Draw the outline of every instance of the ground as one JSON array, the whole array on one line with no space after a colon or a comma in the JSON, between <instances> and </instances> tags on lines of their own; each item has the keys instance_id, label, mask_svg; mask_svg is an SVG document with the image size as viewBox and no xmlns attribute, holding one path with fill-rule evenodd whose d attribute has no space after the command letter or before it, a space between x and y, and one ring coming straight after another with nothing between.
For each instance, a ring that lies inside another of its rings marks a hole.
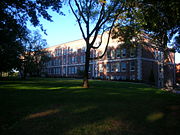
<instances>
[{"instance_id":1,"label":"ground","mask_svg":"<svg viewBox=\"0 0 180 135\"><path fill-rule=\"evenodd\" d=\"M86 89L81 87L82 80L56 79L30 79L25 81L17 80L8 80L0 81L0 134L3 135L179 135L180 131L180 94L176 94L164 91L144 84L140 84L123 82L102 81L92 80L90 82L90 88Z\"/></svg>"}]
</instances>

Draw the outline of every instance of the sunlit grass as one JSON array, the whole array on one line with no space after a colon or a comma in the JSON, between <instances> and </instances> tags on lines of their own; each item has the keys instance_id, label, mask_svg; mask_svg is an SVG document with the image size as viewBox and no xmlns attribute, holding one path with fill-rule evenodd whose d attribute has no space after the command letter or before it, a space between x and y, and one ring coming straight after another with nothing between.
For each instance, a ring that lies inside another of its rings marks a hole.
<instances>
[{"instance_id":1,"label":"sunlit grass","mask_svg":"<svg viewBox=\"0 0 180 135\"><path fill-rule=\"evenodd\" d=\"M147 116L147 120L151 122L153 122L157 120L162 119L164 115L162 112L156 112L158 113L153 113Z\"/></svg>"},{"instance_id":2,"label":"sunlit grass","mask_svg":"<svg viewBox=\"0 0 180 135\"><path fill-rule=\"evenodd\" d=\"M43 112L40 112L28 115L29 116L25 117L26 120L36 118L43 117L54 114L59 112L59 109L55 109L53 110L47 110Z\"/></svg>"},{"instance_id":3,"label":"sunlit grass","mask_svg":"<svg viewBox=\"0 0 180 135\"><path fill-rule=\"evenodd\" d=\"M0 135L40 135L38 134L46 135L173 135L179 135L180 129L180 95L177 95L143 84L130 83L122 82L100 81L90 80L90 88L86 89L81 87L82 81L83 80L50 78L50 79L45 78L41 79L31 78L28 80L22 81L20 80L0 81L0 105L1 109L0 114Z\"/></svg>"}]
</instances>

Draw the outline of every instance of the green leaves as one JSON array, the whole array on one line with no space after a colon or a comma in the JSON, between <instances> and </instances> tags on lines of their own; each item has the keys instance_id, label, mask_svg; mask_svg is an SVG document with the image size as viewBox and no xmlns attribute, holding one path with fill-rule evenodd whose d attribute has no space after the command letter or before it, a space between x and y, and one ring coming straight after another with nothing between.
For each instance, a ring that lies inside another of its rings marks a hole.
<instances>
[{"instance_id":1,"label":"green leaves","mask_svg":"<svg viewBox=\"0 0 180 135\"><path fill-rule=\"evenodd\" d=\"M117 38L119 37L120 40L129 41L125 39L129 38L130 41L133 35L137 37L137 33L147 33L151 37L150 33L153 33L153 38L155 42L156 40L157 47L165 48L167 47L167 43L171 41L171 39L175 37L174 36L178 35L177 32L179 32L180 28L180 23L179 10L180 4L179 2L175 2L171 0L169 1L156 1L142 0L138 0L134 1L128 0L125 5L128 11L117 19L119 19L117 26L116 24L116 29L120 30L119 31L115 30L114 37Z\"/></svg>"}]
</instances>

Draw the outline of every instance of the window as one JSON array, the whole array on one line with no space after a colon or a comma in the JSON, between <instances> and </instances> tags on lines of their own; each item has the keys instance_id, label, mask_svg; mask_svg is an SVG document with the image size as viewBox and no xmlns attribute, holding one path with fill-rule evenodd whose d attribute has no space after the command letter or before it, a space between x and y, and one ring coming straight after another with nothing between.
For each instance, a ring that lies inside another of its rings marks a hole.
<instances>
[{"instance_id":1,"label":"window","mask_svg":"<svg viewBox=\"0 0 180 135\"><path fill-rule=\"evenodd\" d=\"M110 63L107 63L106 67L106 71L109 72L110 72Z\"/></svg>"},{"instance_id":2,"label":"window","mask_svg":"<svg viewBox=\"0 0 180 135\"><path fill-rule=\"evenodd\" d=\"M121 55L122 57L126 57L126 48L123 48L121 51Z\"/></svg>"},{"instance_id":3,"label":"window","mask_svg":"<svg viewBox=\"0 0 180 135\"><path fill-rule=\"evenodd\" d=\"M75 67L74 72L76 75L77 73L77 67Z\"/></svg>"},{"instance_id":4,"label":"window","mask_svg":"<svg viewBox=\"0 0 180 135\"><path fill-rule=\"evenodd\" d=\"M135 56L136 48L132 47L130 49L130 57L134 57Z\"/></svg>"},{"instance_id":5,"label":"window","mask_svg":"<svg viewBox=\"0 0 180 135\"><path fill-rule=\"evenodd\" d=\"M103 65L101 64L99 64L99 72L103 72Z\"/></svg>"},{"instance_id":6,"label":"window","mask_svg":"<svg viewBox=\"0 0 180 135\"><path fill-rule=\"evenodd\" d=\"M126 76L121 76L121 80L126 80L127 79Z\"/></svg>"},{"instance_id":7,"label":"window","mask_svg":"<svg viewBox=\"0 0 180 135\"><path fill-rule=\"evenodd\" d=\"M68 50L68 54L72 54L73 53L73 49L69 48Z\"/></svg>"},{"instance_id":8,"label":"window","mask_svg":"<svg viewBox=\"0 0 180 135\"><path fill-rule=\"evenodd\" d=\"M116 64L115 63L111 63L111 72L115 72L116 68Z\"/></svg>"},{"instance_id":9,"label":"window","mask_svg":"<svg viewBox=\"0 0 180 135\"><path fill-rule=\"evenodd\" d=\"M92 70L92 65L89 65L89 72L93 71Z\"/></svg>"},{"instance_id":10,"label":"window","mask_svg":"<svg viewBox=\"0 0 180 135\"><path fill-rule=\"evenodd\" d=\"M55 49L55 56L58 56L58 49Z\"/></svg>"},{"instance_id":11,"label":"window","mask_svg":"<svg viewBox=\"0 0 180 135\"><path fill-rule=\"evenodd\" d=\"M75 63L75 58L76 57L72 56L72 63Z\"/></svg>"},{"instance_id":12,"label":"window","mask_svg":"<svg viewBox=\"0 0 180 135\"><path fill-rule=\"evenodd\" d=\"M74 58L74 62L77 63L78 61L78 56L75 56Z\"/></svg>"},{"instance_id":13,"label":"window","mask_svg":"<svg viewBox=\"0 0 180 135\"><path fill-rule=\"evenodd\" d=\"M60 68L56 68L56 74L60 74Z\"/></svg>"},{"instance_id":14,"label":"window","mask_svg":"<svg viewBox=\"0 0 180 135\"><path fill-rule=\"evenodd\" d=\"M75 72L75 67L72 67L71 69L71 73L74 74Z\"/></svg>"},{"instance_id":15,"label":"window","mask_svg":"<svg viewBox=\"0 0 180 135\"><path fill-rule=\"evenodd\" d=\"M64 57L63 60L63 64L66 64L66 57Z\"/></svg>"},{"instance_id":16,"label":"window","mask_svg":"<svg viewBox=\"0 0 180 135\"><path fill-rule=\"evenodd\" d=\"M110 59L111 57L111 50L108 49L107 52L107 58Z\"/></svg>"},{"instance_id":17,"label":"window","mask_svg":"<svg viewBox=\"0 0 180 135\"><path fill-rule=\"evenodd\" d=\"M81 55L80 59L81 57L80 61L81 59L81 63L85 63L85 55Z\"/></svg>"},{"instance_id":18,"label":"window","mask_svg":"<svg viewBox=\"0 0 180 135\"><path fill-rule=\"evenodd\" d=\"M132 61L130 63L130 71L134 71L135 69L135 63L136 62Z\"/></svg>"},{"instance_id":19,"label":"window","mask_svg":"<svg viewBox=\"0 0 180 135\"><path fill-rule=\"evenodd\" d=\"M84 66L80 66L80 71L84 71Z\"/></svg>"},{"instance_id":20,"label":"window","mask_svg":"<svg viewBox=\"0 0 180 135\"><path fill-rule=\"evenodd\" d=\"M57 74L57 71L55 67L54 70L54 74Z\"/></svg>"},{"instance_id":21,"label":"window","mask_svg":"<svg viewBox=\"0 0 180 135\"><path fill-rule=\"evenodd\" d=\"M55 66L57 66L59 61L57 60L59 59L55 59L54 62Z\"/></svg>"},{"instance_id":22,"label":"window","mask_svg":"<svg viewBox=\"0 0 180 135\"><path fill-rule=\"evenodd\" d=\"M62 54L62 49L58 49L58 56L61 56Z\"/></svg>"},{"instance_id":23,"label":"window","mask_svg":"<svg viewBox=\"0 0 180 135\"><path fill-rule=\"evenodd\" d=\"M161 62L164 58L164 53L160 51L158 51L158 58Z\"/></svg>"},{"instance_id":24,"label":"window","mask_svg":"<svg viewBox=\"0 0 180 135\"><path fill-rule=\"evenodd\" d=\"M155 59L159 58L158 57L158 52L159 51L155 50L154 55Z\"/></svg>"},{"instance_id":25,"label":"window","mask_svg":"<svg viewBox=\"0 0 180 135\"><path fill-rule=\"evenodd\" d=\"M64 67L63 70L63 74L66 74L66 67Z\"/></svg>"},{"instance_id":26,"label":"window","mask_svg":"<svg viewBox=\"0 0 180 135\"><path fill-rule=\"evenodd\" d=\"M119 58L120 56L120 48L117 48L116 51L116 58Z\"/></svg>"},{"instance_id":27,"label":"window","mask_svg":"<svg viewBox=\"0 0 180 135\"><path fill-rule=\"evenodd\" d=\"M83 63L85 63L85 59L86 61L85 56L85 55L83 55Z\"/></svg>"},{"instance_id":28,"label":"window","mask_svg":"<svg viewBox=\"0 0 180 135\"><path fill-rule=\"evenodd\" d=\"M120 72L120 63L116 63L116 70L114 71L119 72Z\"/></svg>"},{"instance_id":29,"label":"window","mask_svg":"<svg viewBox=\"0 0 180 135\"><path fill-rule=\"evenodd\" d=\"M120 64L118 63L112 63L111 66L111 72L120 72Z\"/></svg>"},{"instance_id":30,"label":"window","mask_svg":"<svg viewBox=\"0 0 180 135\"><path fill-rule=\"evenodd\" d=\"M82 53L86 51L86 48L84 46L81 51Z\"/></svg>"},{"instance_id":31,"label":"window","mask_svg":"<svg viewBox=\"0 0 180 135\"><path fill-rule=\"evenodd\" d=\"M68 67L68 74L72 74L71 69L71 67Z\"/></svg>"},{"instance_id":32,"label":"window","mask_svg":"<svg viewBox=\"0 0 180 135\"><path fill-rule=\"evenodd\" d=\"M130 78L130 80L135 80L135 75L131 75Z\"/></svg>"},{"instance_id":33,"label":"window","mask_svg":"<svg viewBox=\"0 0 180 135\"><path fill-rule=\"evenodd\" d=\"M127 63L123 62L121 64L121 71L124 72L126 71L126 64Z\"/></svg>"},{"instance_id":34,"label":"window","mask_svg":"<svg viewBox=\"0 0 180 135\"><path fill-rule=\"evenodd\" d=\"M51 69L51 74L54 74L54 68Z\"/></svg>"},{"instance_id":35,"label":"window","mask_svg":"<svg viewBox=\"0 0 180 135\"><path fill-rule=\"evenodd\" d=\"M72 64L72 57L69 57L68 59L68 63L71 64Z\"/></svg>"},{"instance_id":36,"label":"window","mask_svg":"<svg viewBox=\"0 0 180 135\"><path fill-rule=\"evenodd\" d=\"M161 62L159 65L159 72L163 72L163 64Z\"/></svg>"},{"instance_id":37,"label":"window","mask_svg":"<svg viewBox=\"0 0 180 135\"><path fill-rule=\"evenodd\" d=\"M95 57L95 52L93 51L90 52L90 57L93 58Z\"/></svg>"},{"instance_id":38,"label":"window","mask_svg":"<svg viewBox=\"0 0 180 135\"><path fill-rule=\"evenodd\" d=\"M67 55L67 51L69 50L65 49L63 51L63 55Z\"/></svg>"},{"instance_id":39,"label":"window","mask_svg":"<svg viewBox=\"0 0 180 135\"><path fill-rule=\"evenodd\" d=\"M111 50L111 58L114 59L115 57L115 50Z\"/></svg>"},{"instance_id":40,"label":"window","mask_svg":"<svg viewBox=\"0 0 180 135\"><path fill-rule=\"evenodd\" d=\"M59 65L62 65L62 61L60 59L59 61Z\"/></svg>"}]
</instances>

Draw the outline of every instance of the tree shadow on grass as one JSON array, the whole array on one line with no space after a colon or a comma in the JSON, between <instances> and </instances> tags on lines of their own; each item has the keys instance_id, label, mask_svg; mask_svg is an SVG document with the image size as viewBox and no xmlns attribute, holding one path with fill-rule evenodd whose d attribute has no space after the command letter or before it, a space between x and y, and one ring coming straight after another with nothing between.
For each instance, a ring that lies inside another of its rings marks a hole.
<instances>
[{"instance_id":1,"label":"tree shadow on grass","mask_svg":"<svg viewBox=\"0 0 180 135\"><path fill-rule=\"evenodd\" d=\"M44 82L32 83L30 82L25 84L30 88L25 90L20 86L16 89L15 87L12 89L4 87L5 91L1 90L3 97L1 100L2 107L4 111L1 116L5 118L3 122L8 124L3 133L5 135L31 135L29 134L37 135L41 134L46 135L52 134L69 135L118 135L128 135L126 134L139 135L143 134L150 135L155 135L168 134L172 133L176 135L179 131L179 112L180 104L179 97L166 93L156 92L159 90L149 88L145 86L122 83L124 84L91 81L92 87L88 89L79 88L80 81L60 82L52 82L48 84L45 80ZM57 89L47 89L51 87L60 87ZM40 89L31 89L33 87L36 87Z\"/></svg>"}]
</instances>

